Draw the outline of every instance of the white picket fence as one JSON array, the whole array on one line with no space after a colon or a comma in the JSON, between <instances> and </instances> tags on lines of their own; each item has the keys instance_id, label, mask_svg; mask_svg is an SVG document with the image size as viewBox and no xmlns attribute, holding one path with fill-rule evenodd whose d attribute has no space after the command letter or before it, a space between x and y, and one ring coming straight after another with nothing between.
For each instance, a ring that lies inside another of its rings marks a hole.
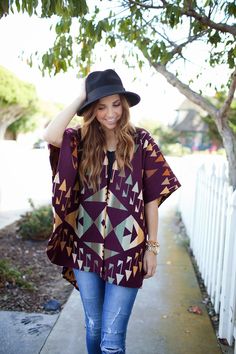
<instances>
[{"instance_id":1,"label":"white picket fence","mask_svg":"<svg viewBox=\"0 0 236 354\"><path fill-rule=\"evenodd\" d=\"M217 314L219 314L219 338L226 338L230 346L234 344L236 336L236 192L230 187L226 176L227 172L227 166L225 162L219 161L211 163L209 160L196 169L189 167L190 173L185 176L182 181L183 186L180 198L180 204L179 208L190 240L190 246L196 259L200 272ZM191 189L188 179L191 178Z\"/></svg>"}]
</instances>

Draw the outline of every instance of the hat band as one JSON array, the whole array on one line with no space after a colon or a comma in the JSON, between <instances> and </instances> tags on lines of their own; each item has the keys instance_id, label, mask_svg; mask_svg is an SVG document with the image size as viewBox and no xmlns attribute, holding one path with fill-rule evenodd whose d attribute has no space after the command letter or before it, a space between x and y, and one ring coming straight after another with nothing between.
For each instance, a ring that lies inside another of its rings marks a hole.
<instances>
[{"instance_id":1,"label":"hat band","mask_svg":"<svg viewBox=\"0 0 236 354\"><path fill-rule=\"evenodd\" d=\"M117 93L122 93L126 91L122 85L105 85L107 86L102 86L93 90L89 92L87 97L89 101L90 100L97 100L102 97L111 95Z\"/></svg>"}]
</instances>

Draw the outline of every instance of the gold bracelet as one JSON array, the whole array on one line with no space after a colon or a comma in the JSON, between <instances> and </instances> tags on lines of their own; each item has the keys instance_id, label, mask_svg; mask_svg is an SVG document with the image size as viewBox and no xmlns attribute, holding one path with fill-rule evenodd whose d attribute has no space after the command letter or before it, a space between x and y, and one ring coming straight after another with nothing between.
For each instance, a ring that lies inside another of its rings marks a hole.
<instances>
[{"instance_id":1,"label":"gold bracelet","mask_svg":"<svg viewBox=\"0 0 236 354\"><path fill-rule=\"evenodd\" d=\"M159 254L160 249L160 245L159 242L150 240L147 240L146 243L146 250L151 251L156 255Z\"/></svg>"}]
</instances>

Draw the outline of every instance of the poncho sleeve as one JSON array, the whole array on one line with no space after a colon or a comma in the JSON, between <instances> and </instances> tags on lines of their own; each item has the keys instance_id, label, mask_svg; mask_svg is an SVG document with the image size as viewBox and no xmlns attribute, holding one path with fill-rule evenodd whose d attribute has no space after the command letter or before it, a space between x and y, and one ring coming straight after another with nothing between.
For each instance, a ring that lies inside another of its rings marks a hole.
<instances>
[{"instance_id":1,"label":"poncho sleeve","mask_svg":"<svg viewBox=\"0 0 236 354\"><path fill-rule=\"evenodd\" d=\"M73 153L73 150L76 149L76 140L77 142L79 136L78 131L72 128L68 128L64 131L61 148L55 146L51 144L48 144L49 152L49 159L52 172L52 178L54 179L55 176L57 172L59 162L63 166L63 170L65 170L70 166L66 166L71 162L71 155L77 157L75 153Z\"/></svg>"},{"instance_id":2,"label":"poncho sleeve","mask_svg":"<svg viewBox=\"0 0 236 354\"><path fill-rule=\"evenodd\" d=\"M142 141L144 158L143 156L143 184L144 202L145 204L152 201L157 199L159 207L174 191L176 191L181 185L177 178L170 167L158 146L151 135L146 130Z\"/></svg>"},{"instance_id":3,"label":"poncho sleeve","mask_svg":"<svg viewBox=\"0 0 236 354\"><path fill-rule=\"evenodd\" d=\"M49 159L52 172L52 176L53 180L56 174L57 167L60 153L60 148L55 146L51 144L48 144L49 154Z\"/></svg>"}]
</instances>

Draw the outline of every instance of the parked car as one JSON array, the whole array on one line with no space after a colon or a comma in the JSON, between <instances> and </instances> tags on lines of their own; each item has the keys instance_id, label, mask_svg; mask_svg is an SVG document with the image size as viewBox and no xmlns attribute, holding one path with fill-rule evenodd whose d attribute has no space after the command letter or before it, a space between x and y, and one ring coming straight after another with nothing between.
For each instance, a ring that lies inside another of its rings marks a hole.
<instances>
[{"instance_id":1,"label":"parked car","mask_svg":"<svg viewBox=\"0 0 236 354\"><path fill-rule=\"evenodd\" d=\"M36 149L43 149L47 148L47 142L41 139L38 140L38 141L34 143L33 148Z\"/></svg>"}]
</instances>

